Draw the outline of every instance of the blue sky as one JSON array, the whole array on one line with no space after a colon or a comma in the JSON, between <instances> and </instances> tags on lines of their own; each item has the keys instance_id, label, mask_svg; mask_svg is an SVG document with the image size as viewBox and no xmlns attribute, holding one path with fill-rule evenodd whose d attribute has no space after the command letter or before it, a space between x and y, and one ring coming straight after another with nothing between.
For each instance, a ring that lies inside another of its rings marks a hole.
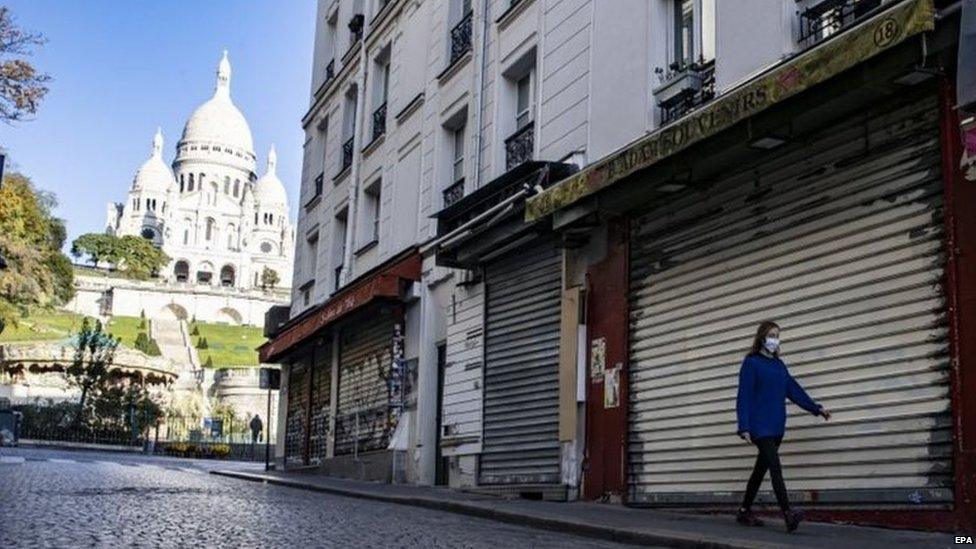
<instances>
[{"instance_id":1,"label":"blue sky","mask_svg":"<svg viewBox=\"0 0 976 549\"><path fill-rule=\"evenodd\" d=\"M29 175L39 187L55 192L60 202L57 214L67 220L69 237L103 229L107 202L124 200L134 172L149 155L156 126L161 126L165 140L164 159L170 163L184 123L194 109L212 96L217 64L226 47L233 67L232 98L250 123L262 174L267 148L274 142L278 153L278 173L285 185L295 216L301 165L302 130L299 122L308 105L315 9L314 0L177 0L155 1L107 0L2 0L12 11L21 27L43 33L49 41L34 54L35 65L53 77L49 92L35 119L12 126L0 125L0 144L8 153L8 166Z\"/></svg>"}]
</instances>

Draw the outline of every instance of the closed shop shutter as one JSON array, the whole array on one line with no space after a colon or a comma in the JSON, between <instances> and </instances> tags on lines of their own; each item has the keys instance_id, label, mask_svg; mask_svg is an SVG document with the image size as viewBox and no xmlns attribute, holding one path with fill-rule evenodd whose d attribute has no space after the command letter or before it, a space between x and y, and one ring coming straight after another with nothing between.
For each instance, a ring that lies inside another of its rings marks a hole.
<instances>
[{"instance_id":1,"label":"closed shop shutter","mask_svg":"<svg viewBox=\"0 0 976 549\"><path fill-rule=\"evenodd\" d=\"M309 438L309 448L310 463L317 464L326 459L329 436L329 417L331 397L332 359L332 344L326 343L315 350L315 367L313 371L311 414Z\"/></svg>"},{"instance_id":2,"label":"closed shop shutter","mask_svg":"<svg viewBox=\"0 0 976 549\"><path fill-rule=\"evenodd\" d=\"M484 395L484 430L480 469L480 484L558 483L560 479L560 451L558 437L558 364L561 278L559 250L549 238L526 249L521 249L502 259L486 265L486 343Z\"/></svg>"},{"instance_id":3,"label":"closed shop shutter","mask_svg":"<svg viewBox=\"0 0 976 549\"><path fill-rule=\"evenodd\" d=\"M942 186L940 173L936 98L927 96L910 104L891 105L769 154L753 170L728 176L633 220L631 241L629 479L633 502L728 502L740 498L756 452L736 436L735 404L739 367L760 321L771 318L783 327L783 357L794 377L835 415L826 423L788 402L788 428L781 452L788 488L807 500L850 503L943 504L953 501L947 339L941 283L943 272Z\"/></svg>"},{"instance_id":4,"label":"closed shop shutter","mask_svg":"<svg viewBox=\"0 0 976 549\"><path fill-rule=\"evenodd\" d=\"M355 442L358 436L358 452L362 452L387 448L391 434L388 380L392 363L392 348L394 333L394 321L389 314L376 313L366 320L353 321L342 327L340 341L340 363L335 451L336 455L352 454L357 450Z\"/></svg>"},{"instance_id":5,"label":"closed shop shutter","mask_svg":"<svg viewBox=\"0 0 976 549\"><path fill-rule=\"evenodd\" d=\"M287 466L299 466L304 464L304 435L306 404L307 400L308 364L307 360L298 360L289 366L287 382L287 408L285 440L285 460Z\"/></svg>"}]
</instances>

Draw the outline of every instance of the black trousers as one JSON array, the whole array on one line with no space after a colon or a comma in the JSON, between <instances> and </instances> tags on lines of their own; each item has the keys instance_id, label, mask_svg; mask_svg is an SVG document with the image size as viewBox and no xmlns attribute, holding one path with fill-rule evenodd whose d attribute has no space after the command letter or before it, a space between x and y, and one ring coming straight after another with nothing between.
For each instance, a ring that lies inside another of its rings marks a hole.
<instances>
[{"instance_id":1,"label":"black trousers","mask_svg":"<svg viewBox=\"0 0 976 549\"><path fill-rule=\"evenodd\" d=\"M758 449L758 453L753 471L748 481L742 507L746 510L750 509L768 469L773 487L780 509L785 512L789 509L789 502L782 474L782 470L778 454L778 449L782 440L782 436L777 437L764 437L752 440Z\"/></svg>"}]
</instances>

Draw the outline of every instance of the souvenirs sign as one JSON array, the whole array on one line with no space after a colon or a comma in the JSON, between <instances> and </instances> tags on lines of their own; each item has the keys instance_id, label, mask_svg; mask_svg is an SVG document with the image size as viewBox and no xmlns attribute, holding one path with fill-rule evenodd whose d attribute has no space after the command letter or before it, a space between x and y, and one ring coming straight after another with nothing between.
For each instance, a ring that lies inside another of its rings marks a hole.
<instances>
[{"instance_id":1,"label":"souvenirs sign","mask_svg":"<svg viewBox=\"0 0 976 549\"><path fill-rule=\"evenodd\" d=\"M648 167L775 104L810 88L898 44L910 36L933 29L935 13L932 0L909 0L897 4L842 34L749 82L724 94L701 108L647 136L527 200L524 219L533 221L561 209L601 190L629 175Z\"/></svg>"}]
</instances>

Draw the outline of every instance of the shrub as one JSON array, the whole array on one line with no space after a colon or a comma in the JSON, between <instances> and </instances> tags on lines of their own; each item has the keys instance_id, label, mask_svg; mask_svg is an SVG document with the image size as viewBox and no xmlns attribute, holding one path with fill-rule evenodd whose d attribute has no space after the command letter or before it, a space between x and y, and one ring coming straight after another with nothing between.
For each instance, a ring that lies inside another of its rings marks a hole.
<instances>
[{"instance_id":1,"label":"shrub","mask_svg":"<svg viewBox=\"0 0 976 549\"><path fill-rule=\"evenodd\" d=\"M200 335L199 331L198 326L194 325L191 332L190 333L191 336L198 336Z\"/></svg>"},{"instance_id":2,"label":"shrub","mask_svg":"<svg viewBox=\"0 0 976 549\"><path fill-rule=\"evenodd\" d=\"M135 349L143 352L148 353L149 338L145 332L139 332L136 338L135 343Z\"/></svg>"},{"instance_id":3,"label":"shrub","mask_svg":"<svg viewBox=\"0 0 976 549\"><path fill-rule=\"evenodd\" d=\"M213 368L213 366L214 366L212 357L208 355L207 358L206 362L204 363L204 367L209 368Z\"/></svg>"},{"instance_id":4,"label":"shrub","mask_svg":"<svg viewBox=\"0 0 976 549\"><path fill-rule=\"evenodd\" d=\"M161 351L156 340L150 338L146 353L151 356L161 356Z\"/></svg>"},{"instance_id":5,"label":"shrub","mask_svg":"<svg viewBox=\"0 0 976 549\"><path fill-rule=\"evenodd\" d=\"M147 326L146 327L146 322L145 318L142 318L138 326L139 329L141 330L145 330Z\"/></svg>"},{"instance_id":6,"label":"shrub","mask_svg":"<svg viewBox=\"0 0 976 549\"><path fill-rule=\"evenodd\" d=\"M208 342L206 337L204 337L199 339L196 348L199 349L208 349L209 347Z\"/></svg>"},{"instance_id":7,"label":"shrub","mask_svg":"<svg viewBox=\"0 0 976 549\"><path fill-rule=\"evenodd\" d=\"M231 449L229 445L225 444L216 444L211 447L211 452L213 457L217 459L223 459L227 458L230 454Z\"/></svg>"}]
</instances>

